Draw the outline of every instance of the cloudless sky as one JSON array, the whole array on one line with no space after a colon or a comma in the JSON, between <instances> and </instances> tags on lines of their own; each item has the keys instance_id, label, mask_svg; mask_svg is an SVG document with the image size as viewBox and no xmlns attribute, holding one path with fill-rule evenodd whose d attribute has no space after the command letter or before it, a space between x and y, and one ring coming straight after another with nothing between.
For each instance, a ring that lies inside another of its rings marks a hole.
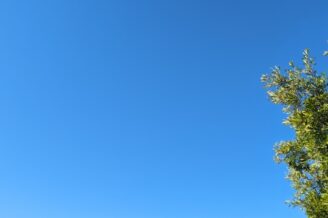
<instances>
[{"instance_id":1,"label":"cloudless sky","mask_svg":"<svg viewBox=\"0 0 328 218\"><path fill-rule=\"evenodd\" d=\"M281 217L296 218L305 217L300 210L287 207L283 202L291 197L293 192L285 178L286 168L273 162L273 144L278 141L293 138L292 131L280 123L284 116L279 107L269 103L259 77L275 65L286 66L290 59L299 60L303 49L309 47L322 69L328 69L328 60L321 57L322 52L328 48L328 36L327 1L250 0L246 1L212 0L138 0L92 0L31 0L27 1L3 0L0 4L0 194L0 217L9 218L273 218Z\"/></svg>"}]
</instances>

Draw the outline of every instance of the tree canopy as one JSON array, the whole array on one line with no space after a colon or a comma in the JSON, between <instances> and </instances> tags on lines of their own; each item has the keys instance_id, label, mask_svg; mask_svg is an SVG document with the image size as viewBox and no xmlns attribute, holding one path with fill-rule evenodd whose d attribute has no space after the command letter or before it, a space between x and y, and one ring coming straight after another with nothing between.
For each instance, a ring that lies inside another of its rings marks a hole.
<instances>
[{"instance_id":1,"label":"tree canopy","mask_svg":"<svg viewBox=\"0 0 328 218\"><path fill-rule=\"evenodd\" d=\"M318 73L315 69L315 64L314 59L310 57L308 48L303 53L302 63L301 67L296 66L293 62L289 62L289 66L285 71L278 67L274 67L271 73L263 75L261 79L267 89L268 96L273 103L283 105L283 111L288 115L283 123L295 130L295 139L281 142L275 145L275 158L278 163L282 162L286 164L288 168L288 177L291 181L295 190L295 194L293 198L289 203L294 206L299 206L304 210L309 218L324 218L328 217L328 94L327 90L328 80L327 76L323 73Z\"/></svg>"}]
</instances>

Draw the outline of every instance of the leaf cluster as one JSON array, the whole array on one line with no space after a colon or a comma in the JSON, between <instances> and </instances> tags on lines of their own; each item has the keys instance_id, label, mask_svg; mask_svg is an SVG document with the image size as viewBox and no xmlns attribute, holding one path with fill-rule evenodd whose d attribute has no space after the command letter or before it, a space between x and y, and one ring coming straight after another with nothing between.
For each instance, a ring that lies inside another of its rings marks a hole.
<instances>
[{"instance_id":1,"label":"leaf cluster","mask_svg":"<svg viewBox=\"0 0 328 218\"><path fill-rule=\"evenodd\" d=\"M328 94L327 90L328 80L326 74L316 72L314 59L310 57L308 48L303 53L303 63L301 67L296 66L293 62L290 61L288 70L282 71L280 67L274 67L270 74L263 75L261 79L267 89L268 96L273 103L283 105L283 111L288 115L283 123L289 126L295 130L295 140L283 141L275 145L275 157L276 161L285 163L288 167L288 177L291 181L295 190L295 194L293 199L289 203L294 206L298 206L304 209L309 218L321 218L328 217Z\"/></svg>"}]
</instances>

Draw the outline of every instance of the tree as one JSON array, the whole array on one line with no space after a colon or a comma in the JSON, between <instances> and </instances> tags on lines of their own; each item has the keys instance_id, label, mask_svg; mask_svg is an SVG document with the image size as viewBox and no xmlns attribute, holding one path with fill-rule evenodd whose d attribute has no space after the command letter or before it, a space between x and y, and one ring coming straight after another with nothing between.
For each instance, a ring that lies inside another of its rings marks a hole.
<instances>
[{"instance_id":1,"label":"tree","mask_svg":"<svg viewBox=\"0 0 328 218\"><path fill-rule=\"evenodd\" d=\"M298 206L304 210L309 218L328 218L328 94L327 90L328 80L327 76L323 73L318 73L314 68L315 64L314 59L310 57L308 48L303 53L303 63L302 67L298 67L291 61L287 70L283 72L279 67L275 67L270 74L263 75L261 79L265 84L269 98L275 104L279 104L283 106L283 111L288 115L283 123L295 130L295 136L294 140L280 142L275 145L275 160L279 163L284 162L288 168L288 179L291 180L295 193L294 197L289 203L294 206Z\"/></svg>"}]
</instances>

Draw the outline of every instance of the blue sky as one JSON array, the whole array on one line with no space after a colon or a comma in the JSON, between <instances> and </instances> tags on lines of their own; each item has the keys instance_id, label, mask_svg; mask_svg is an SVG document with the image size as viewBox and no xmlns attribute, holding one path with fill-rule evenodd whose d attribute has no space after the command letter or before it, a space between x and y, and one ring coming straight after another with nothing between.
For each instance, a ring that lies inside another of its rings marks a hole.
<instances>
[{"instance_id":1,"label":"blue sky","mask_svg":"<svg viewBox=\"0 0 328 218\"><path fill-rule=\"evenodd\" d=\"M293 194L289 184L284 178L287 169L273 162L273 144L280 140L293 138L292 131L281 124L283 117L280 107L270 104L260 83L260 75L275 65L286 66L290 59L299 60L303 49L309 47L322 69L327 69L327 60L320 56L328 46L327 1L262 1L258 0L238 1L181 0L153 1L58 0L28 1L2 0L0 4L0 76L0 174L0 217L12 218L250 218L305 217L299 210L287 207L283 202Z\"/></svg>"}]
</instances>

